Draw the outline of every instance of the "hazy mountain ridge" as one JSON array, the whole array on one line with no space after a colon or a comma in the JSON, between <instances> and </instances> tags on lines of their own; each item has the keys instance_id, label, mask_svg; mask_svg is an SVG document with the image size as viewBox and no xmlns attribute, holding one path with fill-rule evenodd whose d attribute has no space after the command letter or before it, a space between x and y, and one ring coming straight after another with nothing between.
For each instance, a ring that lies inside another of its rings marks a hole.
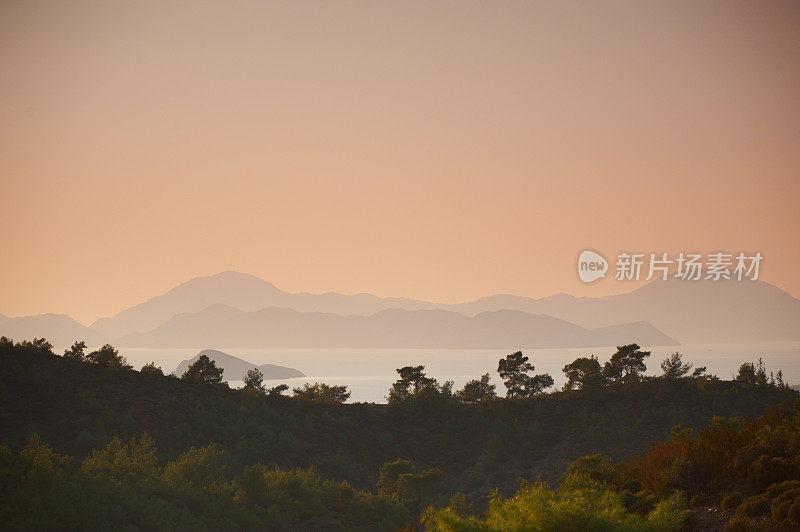
<instances>
[{"instance_id":1,"label":"hazy mountain ridge","mask_svg":"<svg viewBox=\"0 0 800 532\"><path fill-rule=\"evenodd\" d=\"M621 338L647 345L677 345L678 341L665 335L649 324L638 323L614 326L611 331L603 329L592 331L557 318L509 310L485 312L473 317L442 309L411 311L399 309L389 309L368 316L354 315L345 316L327 313L301 312L285 308L271 307L252 312L237 311L228 307L213 306L198 313L178 315L163 325L147 333L135 333L119 339L118 345L129 347L189 347L199 345L222 345L234 347L375 348L507 348L586 347L618 344Z\"/></svg>"},{"instance_id":2,"label":"hazy mountain ridge","mask_svg":"<svg viewBox=\"0 0 800 532\"><path fill-rule=\"evenodd\" d=\"M40 338L44 337L54 345L59 346L71 345L75 340L84 340L90 345L100 345L105 341L103 337L95 331L77 322L70 317L64 314L47 313L43 314L0 319L0 336L6 336L16 340Z\"/></svg>"},{"instance_id":3,"label":"hazy mountain ridge","mask_svg":"<svg viewBox=\"0 0 800 532\"><path fill-rule=\"evenodd\" d=\"M169 291L121 312L114 317L97 320L89 329L63 315L59 324L47 315L0 319L0 333L20 339L45 336L58 345L68 344L77 339L85 339L91 344L157 337L162 326L180 329L179 321L190 320L189 329L198 327L200 318L207 320L206 327L219 327L226 317L233 319L240 314L273 308L280 308L312 314L367 317L391 310L418 311L444 310L468 317L501 310L513 310L540 316L551 316L595 332L595 337L608 341L606 334L625 334L635 323L646 322L650 326L638 325L637 335L663 334L682 342L711 341L719 342L800 340L800 300L766 282L654 281L625 294L592 298L558 294L538 299L504 294L492 295L466 303L449 305L404 298L382 298L368 294L348 295L330 292L321 294L288 293L255 276L230 271L211 276L196 278L181 284ZM442 337L447 338L448 321L434 325ZM339 346L346 342L332 333L327 333ZM198 347L209 345L198 340L187 345ZM429 330L431 326L419 323L417 331ZM384 332L389 337L396 332L389 326ZM363 345L367 340L353 340L354 344ZM320 317L308 317L309 322L320 321ZM614 331L619 324L625 324L626 329ZM578 339L586 333L575 330ZM176 343L172 340L163 347Z\"/></svg>"},{"instance_id":4,"label":"hazy mountain ridge","mask_svg":"<svg viewBox=\"0 0 800 532\"><path fill-rule=\"evenodd\" d=\"M90 326L105 337L116 338L135 332L147 332L161 325L178 313L198 312L214 304L222 304L246 311L253 311L268 307L284 307L303 312L327 312L341 314L356 314L367 315L390 308L399 308L414 310L437 308L438 304L405 298L382 298L369 294L348 295L332 292L320 294L300 293L290 293L279 289L270 283L252 275L229 271L210 276L194 278L169 291L119 313L112 318L101 318Z\"/></svg>"},{"instance_id":5,"label":"hazy mountain ridge","mask_svg":"<svg viewBox=\"0 0 800 532\"><path fill-rule=\"evenodd\" d=\"M550 315L590 328L611 326L620 322L647 321L665 333L682 341L721 341L800 340L800 301L779 288L762 281L683 281L672 279L666 281L653 281L627 293L593 298L559 294L539 299L508 295L493 295L467 303L450 306L454 310L467 314L503 308Z\"/></svg>"},{"instance_id":6,"label":"hazy mountain ridge","mask_svg":"<svg viewBox=\"0 0 800 532\"><path fill-rule=\"evenodd\" d=\"M192 358L181 361L172 373L177 376L183 375L191 364L195 362L203 355L207 356L210 360L214 361L217 366L223 368L223 381L241 381L249 370L254 369L258 369L262 372L264 380L273 380L305 377L305 374L294 368L269 364L257 365L235 356L213 349L204 349Z\"/></svg>"},{"instance_id":7,"label":"hazy mountain ridge","mask_svg":"<svg viewBox=\"0 0 800 532\"><path fill-rule=\"evenodd\" d=\"M800 300L763 281L654 281L625 294L592 298L558 294L538 299L504 294L493 295L462 304L442 304L404 298L381 298L367 294L348 295L335 293L313 294L306 293L290 294L254 276L232 272L224 272L214 276L193 279L164 294L122 312L112 319L99 320L92 327L105 336L116 338L113 331L147 332L163 324L178 313L199 312L214 304L224 304L243 311L254 311L262 308L279 307L302 312L368 316L388 309L419 310L442 309L473 317L485 311L516 310L537 315L550 315L590 329L644 321L668 335L682 341L723 341L800 340Z\"/></svg>"}]
</instances>

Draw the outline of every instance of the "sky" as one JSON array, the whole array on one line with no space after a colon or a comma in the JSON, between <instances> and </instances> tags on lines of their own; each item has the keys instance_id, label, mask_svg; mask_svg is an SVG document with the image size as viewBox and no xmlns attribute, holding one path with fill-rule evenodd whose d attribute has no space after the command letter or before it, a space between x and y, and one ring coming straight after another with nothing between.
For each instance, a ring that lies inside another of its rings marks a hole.
<instances>
[{"instance_id":1,"label":"sky","mask_svg":"<svg viewBox=\"0 0 800 532\"><path fill-rule=\"evenodd\" d=\"M582 2L436 1L46 2L5 0L0 6L0 184L2 192L0 313L10 316L63 312L86 324L157 295L190 278L230 270L252 273L287 291L370 293L455 303L499 292L539 298L556 293L595 296L631 291L637 283L605 279L589 285L579 282L575 261L582 249L594 249L611 260L621 251L762 253L761 278L800 297L800 3L791 1Z\"/></svg>"}]
</instances>

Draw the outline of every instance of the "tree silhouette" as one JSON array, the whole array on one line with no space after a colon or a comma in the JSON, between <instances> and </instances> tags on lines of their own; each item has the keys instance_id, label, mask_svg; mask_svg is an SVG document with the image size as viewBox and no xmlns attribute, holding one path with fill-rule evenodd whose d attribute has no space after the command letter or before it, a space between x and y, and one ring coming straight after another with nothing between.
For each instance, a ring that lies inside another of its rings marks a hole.
<instances>
[{"instance_id":1,"label":"tree silhouette","mask_svg":"<svg viewBox=\"0 0 800 532\"><path fill-rule=\"evenodd\" d=\"M263 373L257 368L249 369L244 377L244 389L252 390L259 393L265 393L265 390L263 382Z\"/></svg>"},{"instance_id":2,"label":"tree silhouette","mask_svg":"<svg viewBox=\"0 0 800 532\"><path fill-rule=\"evenodd\" d=\"M563 371L568 379L564 386L564 390L583 389L593 389L603 387L607 382L600 364L596 357L593 355L590 357L580 357L571 363L564 366Z\"/></svg>"},{"instance_id":3,"label":"tree silhouette","mask_svg":"<svg viewBox=\"0 0 800 532\"><path fill-rule=\"evenodd\" d=\"M315 383L311 385L307 382L302 388L293 388L294 397L305 400L324 403L340 404L345 402L351 395L347 390L347 386L341 385L329 385L325 383Z\"/></svg>"},{"instance_id":4,"label":"tree silhouette","mask_svg":"<svg viewBox=\"0 0 800 532\"><path fill-rule=\"evenodd\" d=\"M284 384L280 384L276 386L271 388L269 388L266 392L268 396L273 397L281 396L283 392L289 389L288 385Z\"/></svg>"},{"instance_id":5,"label":"tree silhouette","mask_svg":"<svg viewBox=\"0 0 800 532\"><path fill-rule=\"evenodd\" d=\"M72 347L64 351L64 358L80 361L85 361L86 359L85 353L86 345L85 341L75 341Z\"/></svg>"},{"instance_id":6,"label":"tree silhouette","mask_svg":"<svg viewBox=\"0 0 800 532\"><path fill-rule=\"evenodd\" d=\"M642 373L646 371L645 358L650 356L650 351L642 351L636 343L617 347L617 352L612 355L610 360L605 363L603 371L606 378L612 382L619 383L627 382L635 380L640 380Z\"/></svg>"},{"instance_id":7,"label":"tree silhouette","mask_svg":"<svg viewBox=\"0 0 800 532\"><path fill-rule=\"evenodd\" d=\"M675 352L663 361L660 366L663 372L663 377L670 379L675 379L683 377L689 373L694 365L690 364L682 364L682 356L679 352Z\"/></svg>"},{"instance_id":8,"label":"tree silhouette","mask_svg":"<svg viewBox=\"0 0 800 532\"><path fill-rule=\"evenodd\" d=\"M87 361L103 367L114 369L132 369L132 366L128 364L125 358L112 346L108 344L106 344L98 350L90 352L86 357Z\"/></svg>"},{"instance_id":9,"label":"tree silhouette","mask_svg":"<svg viewBox=\"0 0 800 532\"><path fill-rule=\"evenodd\" d=\"M741 363L736 379L737 381L748 384L756 384L756 374L755 365L751 362L747 362L742 364Z\"/></svg>"},{"instance_id":10,"label":"tree silhouette","mask_svg":"<svg viewBox=\"0 0 800 532\"><path fill-rule=\"evenodd\" d=\"M215 384L221 384L224 369L217 367L214 361L210 360L208 356L204 354L199 357L197 361L190 365L181 378L185 380Z\"/></svg>"},{"instance_id":11,"label":"tree silhouette","mask_svg":"<svg viewBox=\"0 0 800 532\"><path fill-rule=\"evenodd\" d=\"M162 368L155 365L155 362L151 362L146 364L141 368L140 373L151 376L164 376Z\"/></svg>"},{"instance_id":12,"label":"tree silhouette","mask_svg":"<svg viewBox=\"0 0 800 532\"><path fill-rule=\"evenodd\" d=\"M435 380L425 376L423 364L416 366L409 366L397 369L396 372L400 375L400 379L398 381L405 388L411 388L412 393L418 392L420 388L427 386L435 382Z\"/></svg>"},{"instance_id":13,"label":"tree silhouette","mask_svg":"<svg viewBox=\"0 0 800 532\"><path fill-rule=\"evenodd\" d=\"M403 403L413 398L425 397L437 394L440 391L436 379L428 378L425 374L423 365L401 367L395 371L401 376L393 385L389 392L388 401L391 404Z\"/></svg>"},{"instance_id":14,"label":"tree silhouette","mask_svg":"<svg viewBox=\"0 0 800 532\"><path fill-rule=\"evenodd\" d=\"M466 383L463 389L456 393L456 397L462 402L470 404L476 404L480 402L496 398L495 385L490 383L490 375L486 373L479 379L474 379Z\"/></svg>"},{"instance_id":15,"label":"tree silhouette","mask_svg":"<svg viewBox=\"0 0 800 532\"><path fill-rule=\"evenodd\" d=\"M509 355L504 358L499 360L497 371L504 380L504 384L507 389L507 398L522 397L531 397L540 394L545 389L553 385L553 378L548 374L541 374L533 376L526 374L536 368L528 361L530 359L519 351Z\"/></svg>"}]
</instances>

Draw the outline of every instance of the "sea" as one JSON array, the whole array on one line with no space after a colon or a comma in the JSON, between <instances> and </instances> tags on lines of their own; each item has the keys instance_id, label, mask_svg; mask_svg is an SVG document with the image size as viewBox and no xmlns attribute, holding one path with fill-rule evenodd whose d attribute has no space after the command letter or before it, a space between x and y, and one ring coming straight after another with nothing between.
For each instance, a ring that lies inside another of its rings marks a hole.
<instances>
[{"instance_id":1,"label":"sea","mask_svg":"<svg viewBox=\"0 0 800 532\"><path fill-rule=\"evenodd\" d=\"M305 383L323 382L329 384L346 385L351 393L350 402L385 403L391 385L397 378L396 369L408 365L424 365L426 374L440 381L452 380L457 390L468 381L488 372L501 395L505 390L496 370L499 359L519 349L512 347L506 349L353 349L344 348L328 349L245 349L221 346L205 346L194 348L123 348L119 350L136 369L149 362L154 362L167 373L173 372L181 361L193 357L202 349L213 348L256 364L272 364L297 368L307 377L264 382L268 387L284 383L291 388L300 387ZM742 362L753 362L762 357L768 373L782 371L785 382L791 385L800 385L800 342L727 343L686 343L679 346L656 346L643 348L653 353L646 361L649 375L659 375L660 362L673 352L680 352L685 362L707 367L709 373L724 379L733 378ZM556 349L522 349L536 368L534 373L548 373L555 379L555 388L560 388L566 380L562 368L579 356L596 355L602 364L616 351L615 347L601 347ZM234 388L243 385L240 381L232 381L228 384Z\"/></svg>"}]
</instances>

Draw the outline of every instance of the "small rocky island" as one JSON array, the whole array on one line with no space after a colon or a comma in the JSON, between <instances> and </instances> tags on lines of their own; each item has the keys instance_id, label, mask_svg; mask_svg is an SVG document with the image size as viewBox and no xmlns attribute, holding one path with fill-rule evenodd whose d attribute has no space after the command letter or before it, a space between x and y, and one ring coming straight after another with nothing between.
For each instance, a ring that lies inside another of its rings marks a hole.
<instances>
[{"instance_id":1,"label":"small rocky island","mask_svg":"<svg viewBox=\"0 0 800 532\"><path fill-rule=\"evenodd\" d=\"M183 361L178 365L173 374L179 377L187 370L190 365L198 360L200 356L205 355L219 367L224 369L223 378L224 381L239 381L243 380L246 373L251 369L257 368L262 372L264 380L273 380L305 377L305 374L296 369L287 367L269 364L265 364L259 366L235 356L213 349L207 349L200 351L195 357Z\"/></svg>"}]
</instances>

